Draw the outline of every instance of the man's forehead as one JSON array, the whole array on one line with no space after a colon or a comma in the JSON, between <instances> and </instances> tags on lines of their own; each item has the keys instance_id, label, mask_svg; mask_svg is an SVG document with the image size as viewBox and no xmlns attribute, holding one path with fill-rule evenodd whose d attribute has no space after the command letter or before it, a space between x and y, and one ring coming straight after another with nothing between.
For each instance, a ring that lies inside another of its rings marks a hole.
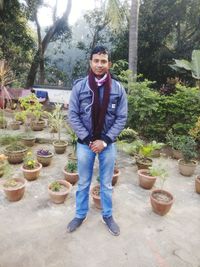
<instances>
[{"instance_id":1,"label":"man's forehead","mask_svg":"<svg viewBox=\"0 0 200 267\"><path fill-rule=\"evenodd\" d=\"M108 59L108 54L103 53L99 52L100 53L93 54L93 58L101 58Z\"/></svg>"}]
</instances>

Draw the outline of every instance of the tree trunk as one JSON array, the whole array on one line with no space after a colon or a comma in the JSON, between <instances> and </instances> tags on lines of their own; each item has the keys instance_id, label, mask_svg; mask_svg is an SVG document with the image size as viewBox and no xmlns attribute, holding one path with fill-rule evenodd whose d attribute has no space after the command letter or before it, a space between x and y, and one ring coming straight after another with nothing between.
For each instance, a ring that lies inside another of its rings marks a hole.
<instances>
[{"instance_id":1,"label":"tree trunk","mask_svg":"<svg viewBox=\"0 0 200 267\"><path fill-rule=\"evenodd\" d=\"M133 79L136 80L137 74L137 59L138 41L138 26L139 8L139 0L132 0L131 3L130 23L129 30L129 68L132 72L133 76Z\"/></svg>"},{"instance_id":2,"label":"tree trunk","mask_svg":"<svg viewBox=\"0 0 200 267\"><path fill-rule=\"evenodd\" d=\"M44 55L49 43L55 35L57 33L63 29L63 26L67 25L67 31L69 31L70 30L68 26L68 18L71 10L72 0L68 0L67 6L65 11L62 17L56 20L54 24L50 27L48 31L44 37L42 41L41 46L40 45L31 65L27 79L26 86L26 88L29 88L33 86L38 68L40 61L42 57L41 57L42 55L44 59Z\"/></svg>"}]
</instances>

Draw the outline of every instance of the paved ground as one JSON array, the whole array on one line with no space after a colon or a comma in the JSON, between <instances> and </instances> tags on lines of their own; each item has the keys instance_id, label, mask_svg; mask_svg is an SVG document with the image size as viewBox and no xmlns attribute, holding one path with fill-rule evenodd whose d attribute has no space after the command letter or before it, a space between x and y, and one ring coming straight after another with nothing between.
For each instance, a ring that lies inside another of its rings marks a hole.
<instances>
[{"instance_id":1,"label":"paved ground","mask_svg":"<svg viewBox=\"0 0 200 267\"><path fill-rule=\"evenodd\" d=\"M200 255L199 251L200 239L200 196L194 192L194 177L184 177L179 174L176 160L165 158L154 159L155 164L162 164L168 169L169 175L164 187L175 196L175 202L170 212L166 216L161 217L152 212L149 199L150 191L142 189L138 185L137 170L131 158L124 154L120 153L118 158L121 171L121 177L114 189L113 197L114 215L121 228L121 234L118 238L111 235L101 221L100 211L96 209L90 199L90 210L87 221L73 234L66 233L66 224L74 217L76 185L64 204L52 204L48 197L47 186L53 180L63 178L62 169L67 159L68 151L63 155L56 155L53 159L52 165L42 169L39 179L32 182L27 182L26 192L23 199L18 202L10 203L5 198L3 192L0 192L0 267L80 267L84 266L93 267L200 267ZM22 175L19 164L14 166L14 178ZM46 146L53 150L53 146L38 144L33 149ZM200 173L200 166L195 173ZM97 162L96 162L95 173L97 173ZM93 183L97 182L94 175Z\"/></svg>"}]
</instances>

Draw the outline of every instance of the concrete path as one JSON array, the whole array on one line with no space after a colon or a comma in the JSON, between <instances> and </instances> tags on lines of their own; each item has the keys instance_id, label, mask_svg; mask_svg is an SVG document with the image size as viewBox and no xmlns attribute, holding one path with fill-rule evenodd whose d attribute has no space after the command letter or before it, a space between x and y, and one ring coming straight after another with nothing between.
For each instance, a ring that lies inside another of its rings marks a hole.
<instances>
[{"instance_id":1,"label":"concrete path","mask_svg":"<svg viewBox=\"0 0 200 267\"><path fill-rule=\"evenodd\" d=\"M0 267L83 267L160 267L200 267L200 255L199 251L200 241L200 195L194 192L194 177L184 177L179 174L176 160L165 158L154 159L154 163L164 165L168 170L169 176L164 186L175 196L175 202L170 212L166 216L161 217L152 212L149 197L150 191L142 189L138 185L137 169L131 158L122 153L118 153L118 158L121 175L119 182L114 188L113 199L114 216L121 227L121 235L117 237L112 236L101 221L100 211L96 209L90 198L90 210L87 221L73 234L66 233L67 223L73 218L75 209L75 200L76 184L64 204L53 204L49 199L47 189L48 184L53 180L63 178L62 170L67 160L68 151L62 155L55 155L51 166L42 169L40 177L35 181L27 183L26 191L23 199L18 202L12 203L7 201L1 189L0 196ZM13 165L14 177L23 176L20 168L21 164ZM53 150L53 145L36 144L34 151L42 147L48 147ZM95 173L92 183L96 183L96 176L99 162L95 161ZM199 165L195 174L200 173ZM155 188L160 184L156 183Z\"/></svg>"}]
</instances>

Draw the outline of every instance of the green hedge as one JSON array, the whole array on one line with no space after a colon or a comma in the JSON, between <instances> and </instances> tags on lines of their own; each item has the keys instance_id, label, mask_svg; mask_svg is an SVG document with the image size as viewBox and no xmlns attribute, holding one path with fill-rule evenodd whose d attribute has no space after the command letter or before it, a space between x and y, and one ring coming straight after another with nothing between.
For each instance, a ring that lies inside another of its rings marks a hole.
<instances>
[{"instance_id":1,"label":"green hedge","mask_svg":"<svg viewBox=\"0 0 200 267\"><path fill-rule=\"evenodd\" d=\"M131 90L129 87L128 103L129 107L128 126L134 129L141 135L148 138L159 140L165 140L166 133L172 128L176 134L187 134L189 129L194 126L195 123L200 115L200 93L199 89L195 88L190 88L183 86L177 86L176 93L168 96L160 95L157 91L150 89L151 83L145 80L144 82L132 83L131 86Z\"/></svg>"}]
</instances>

